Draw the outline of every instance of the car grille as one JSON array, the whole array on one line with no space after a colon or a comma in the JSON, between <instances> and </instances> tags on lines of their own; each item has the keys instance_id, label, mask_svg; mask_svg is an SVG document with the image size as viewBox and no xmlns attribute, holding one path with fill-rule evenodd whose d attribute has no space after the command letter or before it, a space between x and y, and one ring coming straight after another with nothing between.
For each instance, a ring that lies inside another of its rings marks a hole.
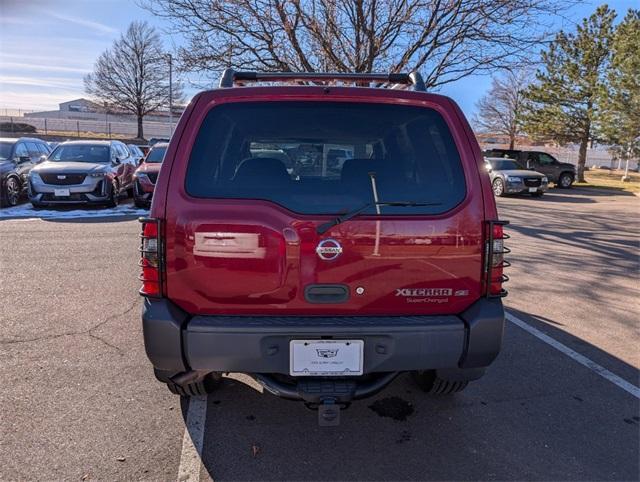
<instances>
[{"instance_id":1,"label":"car grille","mask_svg":"<svg viewBox=\"0 0 640 482\"><path fill-rule=\"evenodd\" d=\"M149 172L147 173L146 173L148 177L153 184L156 184L158 173L156 172Z\"/></svg>"},{"instance_id":2,"label":"car grille","mask_svg":"<svg viewBox=\"0 0 640 482\"><path fill-rule=\"evenodd\" d=\"M541 179L539 178L525 178L524 181L525 186L530 187L539 187L541 184Z\"/></svg>"},{"instance_id":3,"label":"car grille","mask_svg":"<svg viewBox=\"0 0 640 482\"><path fill-rule=\"evenodd\" d=\"M56 196L51 193L44 193L42 196L41 201L44 202L64 201L69 202L85 202L89 200L84 193L72 193L68 196Z\"/></svg>"},{"instance_id":4,"label":"car grille","mask_svg":"<svg viewBox=\"0 0 640 482\"><path fill-rule=\"evenodd\" d=\"M41 173L40 176L46 184L55 185L72 185L79 184L83 183L86 177L86 174L67 174L45 173ZM59 179L58 176L64 176L64 179Z\"/></svg>"}]
</instances>

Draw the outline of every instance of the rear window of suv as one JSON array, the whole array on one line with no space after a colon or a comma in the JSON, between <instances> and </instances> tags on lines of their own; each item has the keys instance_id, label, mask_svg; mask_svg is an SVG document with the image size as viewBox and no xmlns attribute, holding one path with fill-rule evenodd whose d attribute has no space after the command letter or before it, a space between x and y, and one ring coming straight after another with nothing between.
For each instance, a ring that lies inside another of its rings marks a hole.
<instances>
[{"instance_id":1,"label":"rear window of suv","mask_svg":"<svg viewBox=\"0 0 640 482\"><path fill-rule=\"evenodd\" d=\"M186 178L186 191L190 196L202 198L255 199L271 201L297 213L306 214L335 214L357 208L374 200L374 188L380 202L414 202L435 204L430 206L380 206L381 214L437 214L453 208L465 198L466 189L460 157L448 127L441 115L433 109L403 105L332 102L273 101L228 103L212 108L202 124L191 153ZM368 212L376 212L373 206Z\"/></svg>"}]
</instances>

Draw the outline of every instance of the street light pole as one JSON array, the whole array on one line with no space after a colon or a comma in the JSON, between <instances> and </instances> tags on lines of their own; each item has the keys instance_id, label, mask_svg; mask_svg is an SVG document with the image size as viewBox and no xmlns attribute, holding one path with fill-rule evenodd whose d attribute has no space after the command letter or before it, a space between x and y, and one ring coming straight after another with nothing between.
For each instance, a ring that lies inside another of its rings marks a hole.
<instances>
[{"instance_id":1,"label":"street light pole","mask_svg":"<svg viewBox=\"0 0 640 482\"><path fill-rule=\"evenodd\" d=\"M105 112L105 134L107 133L108 129L108 104L105 100L103 103L103 104Z\"/></svg>"}]
</instances>

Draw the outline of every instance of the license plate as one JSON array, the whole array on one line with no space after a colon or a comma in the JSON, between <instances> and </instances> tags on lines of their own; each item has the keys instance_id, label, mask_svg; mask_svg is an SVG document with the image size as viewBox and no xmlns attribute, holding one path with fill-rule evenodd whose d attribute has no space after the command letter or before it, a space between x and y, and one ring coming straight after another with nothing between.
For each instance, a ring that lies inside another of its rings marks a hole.
<instances>
[{"instance_id":1,"label":"license plate","mask_svg":"<svg viewBox=\"0 0 640 482\"><path fill-rule=\"evenodd\" d=\"M291 340L290 345L290 375L295 376L355 376L363 374L363 354L364 340Z\"/></svg>"},{"instance_id":2,"label":"license plate","mask_svg":"<svg viewBox=\"0 0 640 482\"><path fill-rule=\"evenodd\" d=\"M529 189L529 193L530 192L532 193L537 192L537 188L535 187L530 187Z\"/></svg>"},{"instance_id":3,"label":"license plate","mask_svg":"<svg viewBox=\"0 0 640 482\"><path fill-rule=\"evenodd\" d=\"M62 197L66 197L70 195L70 190L68 189L54 189L54 195L57 196Z\"/></svg>"}]
</instances>

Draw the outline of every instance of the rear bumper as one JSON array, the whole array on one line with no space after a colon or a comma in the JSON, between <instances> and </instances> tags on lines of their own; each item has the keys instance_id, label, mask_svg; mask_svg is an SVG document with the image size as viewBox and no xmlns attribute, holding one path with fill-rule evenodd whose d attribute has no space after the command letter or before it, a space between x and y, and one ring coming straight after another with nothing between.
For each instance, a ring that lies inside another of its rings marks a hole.
<instances>
[{"instance_id":1,"label":"rear bumper","mask_svg":"<svg viewBox=\"0 0 640 482\"><path fill-rule=\"evenodd\" d=\"M211 372L272 373L289 374L289 342L293 339L312 339L326 337L364 340L364 374L390 372L435 369L471 369L487 367L499 353L503 337L504 313L501 299L481 299L459 316L355 317L330 317L190 316L168 300L145 298L142 316L146 352L156 370L167 373L178 373L191 370Z\"/></svg>"}]
</instances>

